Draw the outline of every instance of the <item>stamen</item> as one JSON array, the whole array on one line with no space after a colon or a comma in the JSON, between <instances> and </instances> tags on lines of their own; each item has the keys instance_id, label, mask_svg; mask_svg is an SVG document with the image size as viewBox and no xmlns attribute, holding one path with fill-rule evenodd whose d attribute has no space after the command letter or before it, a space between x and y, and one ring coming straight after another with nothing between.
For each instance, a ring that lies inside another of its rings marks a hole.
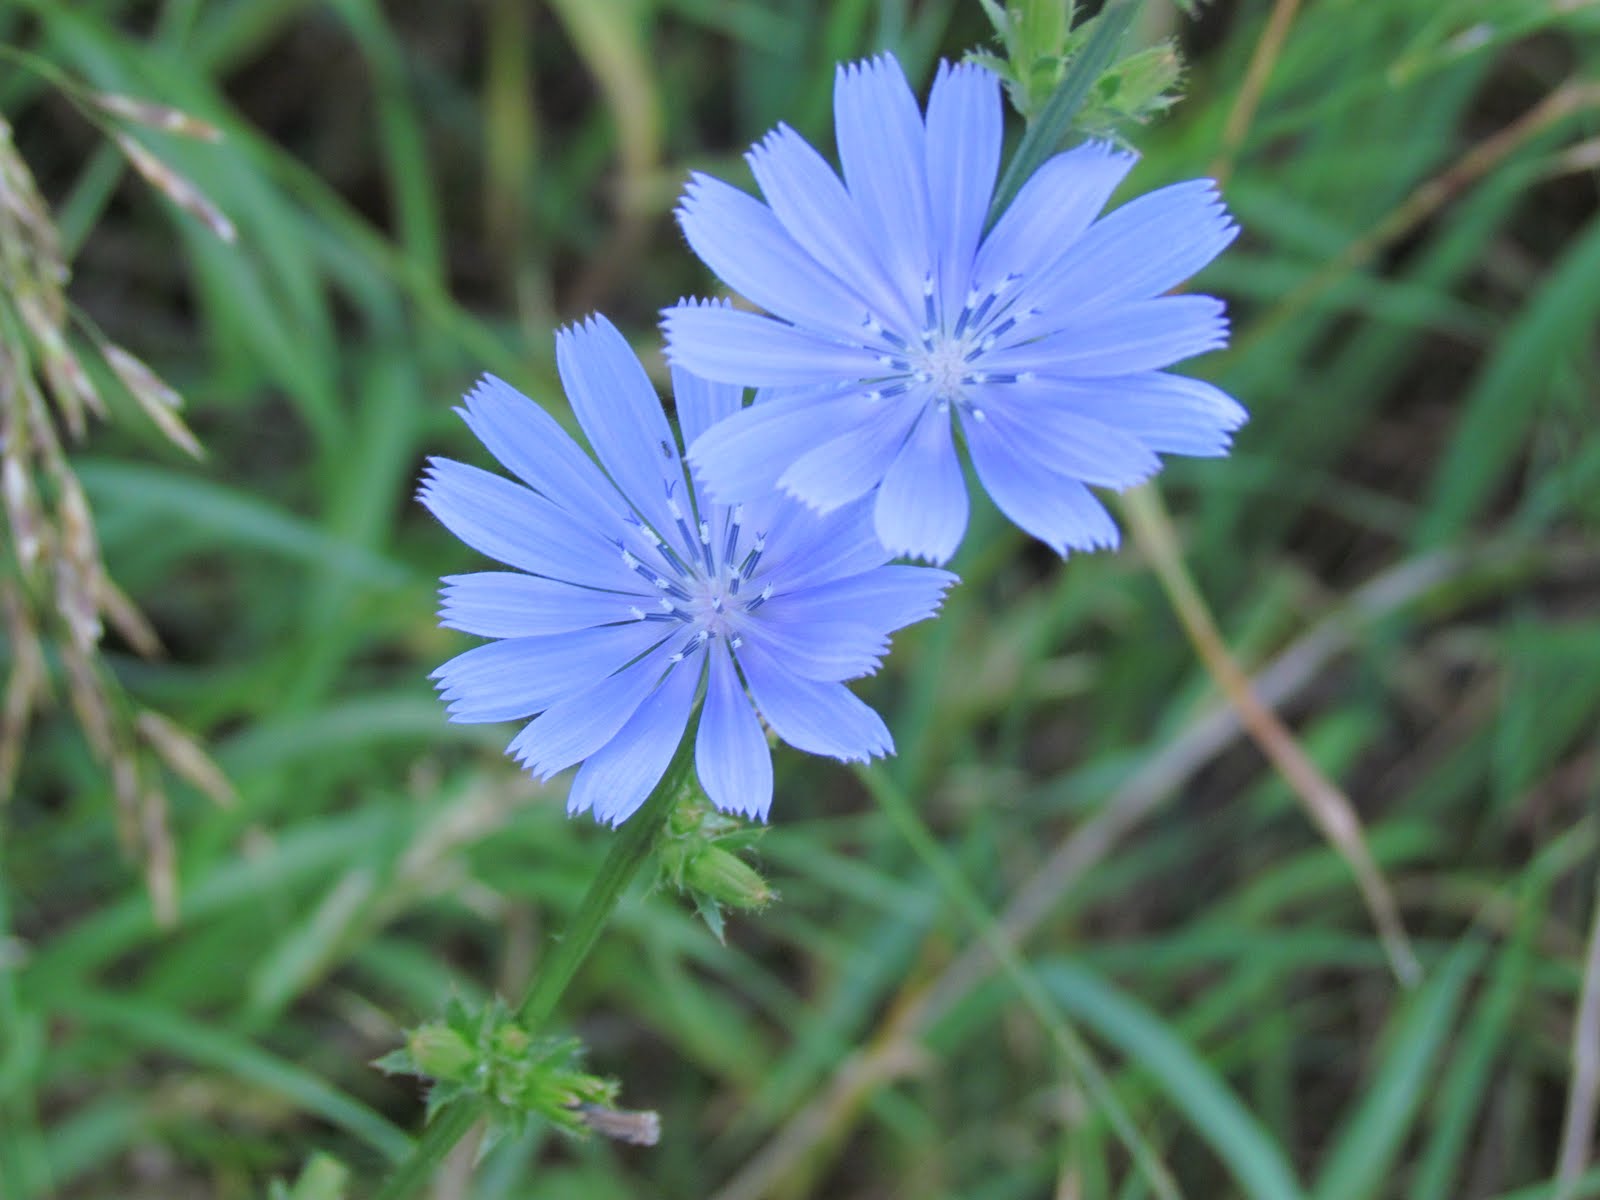
<instances>
[{"instance_id":1,"label":"stamen","mask_svg":"<svg viewBox=\"0 0 1600 1200\"><path fill-rule=\"evenodd\" d=\"M765 534L757 534L753 547L737 571L737 575L747 578L751 576L764 551L765 545Z\"/></svg>"},{"instance_id":2,"label":"stamen","mask_svg":"<svg viewBox=\"0 0 1600 1200\"><path fill-rule=\"evenodd\" d=\"M969 410L971 418L976 422L981 423L988 421L986 413L983 409L974 407Z\"/></svg>"},{"instance_id":3,"label":"stamen","mask_svg":"<svg viewBox=\"0 0 1600 1200\"><path fill-rule=\"evenodd\" d=\"M923 295L925 326L924 340L926 341L928 333L935 329L938 324L934 301L934 282L933 277L931 273L925 275L923 287Z\"/></svg>"},{"instance_id":4,"label":"stamen","mask_svg":"<svg viewBox=\"0 0 1600 1200\"><path fill-rule=\"evenodd\" d=\"M640 621L645 620L646 615L643 610L635 606L630 606L628 610L630 614L635 620Z\"/></svg>"},{"instance_id":5,"label":"stamen","mask_svg":"<svg viewBox=\"0 0 1600 1200\"><path fill-rule=\"evenodd\" d=\"M744 514L744 505L737 505L733 510L727 527L724 551L722 557L724 562L731 562L736 551L739 534Z\"/></svg>"},{"instance_id":6,"label":"stamen","mask_svg":"<svg viewBox=\"0 0 1600 1200\"><path fill-rule=\"evenodd\" d=\"M665 597L661 597L658 602L661 609L667 614L676 614L677 610L670 600Z\"/></svg>"},{"instance_id":7,"label":"stamen","mask_svg":"<svg viewBox=\"0 0 1600 1200\"><path fill-rule=\"evenodd\" d=\"M692 638L683 651L677 652L669 656L669 661L673 663L681 662L701 648L711 636L709 632L702 629Z\"/></svg>"},{"instance_id":8,"label":"stamen","mask_svg":"<svg viewBox=\"0 0 1600 1200\"><path fill-rule=\"evenodd\" d=\"M769 582L756 597L745 605L745 612L753 612L771 599L775 588Z\"/></svg>"},{"instance_id":9,"label":"stamen","mask_svg":"<svg viewBox=\"0 0 1600 1200\"><path fill-rule=\"evenodd\" d=\"M742 647L744 639L739 635L734 635L729 641L730 648L736 650Z\"/></svg>"},{"instance_id":10,"label":"stamen","mask_svg":"<svg viewBox=\"0 0 1600 1200\"><path fill-rule=\"evenodd\" d=\"M652 581L656 587L681 601L690 601L689 593L671 581L659 576L655 576Z\"/></svg>"},{"instance_id":11,"label":"stamen","mask_svg":"<svg viewBox=\"0 0 1600 1200\"><path fill-rule=\"evenodd\" d=\"M698 526L699 538L703 558L707 572L715 572L711 547L711 530L709 522L701 521Z\"/></svg>"}]
</instances>

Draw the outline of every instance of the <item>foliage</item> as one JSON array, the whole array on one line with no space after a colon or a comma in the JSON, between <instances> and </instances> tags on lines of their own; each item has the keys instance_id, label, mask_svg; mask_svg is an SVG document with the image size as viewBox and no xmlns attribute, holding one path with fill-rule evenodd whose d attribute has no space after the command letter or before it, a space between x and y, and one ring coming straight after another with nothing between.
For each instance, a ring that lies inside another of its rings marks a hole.
<instances>
[{"instance_id":1,"label":"foliage","mask_svg":"<svg viewBox=\"0 0 1600 1200\"><path fill-rule=\"evenodd\" d=\"M873 777L909 798L995 930L1015 940L1032 1003L973 935L974 913L838 765L785 757L760 860L782 900L710 937L690 904L637 888L563 1002L553 1031L583 1036L592 1068L662 1115L664 1141L651 1151L553 1138L542 1120L487 1153L464 1194L490 1198L1142 1195L1147 1186L1059 1048L1062 1029L1081 1037L1130 1122L1187 1196L1312 1196L1553 1197L1594 892L1594 732L1600 712L1600 450L1592 414L1600 227L1594 216L1594 6L1337 0L1300 5L1274 49L1270 0L1216 1L1188 26L1154 3L1131 37L1183 47L1186 100L1134 134L1143 157L1129 189L1215 173L1245 235L1196 285L1231 301L1235 346L1207 369L1253 412L1226 467L1176 461L1162 479L1189 567L1256 688L1356 805L1425 971L1414 992L1398 987L1350 874L1222 704L1137 548L1059 561L978 509L943 620L909 630L863 696L885 715L900 754ZM993 44L979 5L758 0L456 5L32 2L0 11L0 34L102 92L166 104L220 130L218 143L151 136L151 145L238 227L232 246L149 190L29 71L0 74L0 103L75 266L67 298L181 392L205 461L192 461L109 386L111 415L70 450L108 570L168 647L159 660L114 634L100 648L118 688L202 739L238 794L228 809L173 781L178 925L159 927L138 871L117 849L110 786L64 706L37 714L4 819L0 887L0 1189L10 1196L254 1197L322 1152L344 1164L357 1197L406 1149L423 1109L415 1085L366 1065L447 1004L516 994L604 858L611 834L563 818L564 783L533 785L501 756L507 731L446 725L424 676L466 640L434 627L434 578L473 565L411 500L424 454L481 458L449 408L484 369L555 407L552 326L601 307L646 350L658 307L710 286L671 229L669 211L691 166L738 180L738 153L779 119L827 146L833 62L892 47L924 86L937 59ZM1600 1196L1593 1168L1567 1194Z\"/></svg>"}]
</instances>

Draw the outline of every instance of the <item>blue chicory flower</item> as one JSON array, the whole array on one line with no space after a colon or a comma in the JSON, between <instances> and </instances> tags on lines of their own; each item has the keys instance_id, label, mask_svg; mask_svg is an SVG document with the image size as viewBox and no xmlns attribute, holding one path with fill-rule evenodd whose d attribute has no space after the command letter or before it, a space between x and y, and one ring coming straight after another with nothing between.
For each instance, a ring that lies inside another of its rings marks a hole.
<instances>
[{"instance_id":1,"label":"blue chicory flower","mask_svg":"<svg viewBox=\"0 0 1600 1200\"><path fill-rule=\"evenodd\" d=\"M767 204L702 173L692 176L677 216L691 246L723 281L773 315L680 305L664 313L670 360L711 379L760 387L755 402L691 444L689 459L718 500L736 500L776 485L824 513L873 492L876 533L890 551L944 563L966 531L969 501L951 430L958 423L981 483L1010 519L1060 552L1117 544L1117 528L1087 485L1122 490L1156 473L1160 454L1221 455L1247 414L1232 398L1205 382L1166 373L1166 366L1226 343L1223 304L1212 296L1162 296L1216 256L1237 234L1209 180L1166 186L1095 219L1136 159L1103 143L1089 143L1045 161L986 234L1002 140L1002 109L996 78L977 65L940 66L924 117L897 62L888 55L838 70L835 88L835 123L844 181L807 142L780 124L747 157Z\"/></svg>"},{"instance_id":2,"label":"blue chicory flower","mask_svg":"<svg viewBox=\"0 0 1600 1200\"><path fill-rule=\"evenodd\" d=\"M445 577L441 623L492 640L452 659L433 673L454 722L488 722L534 717L510 743L509 752L541 779L582 761L567 807L616 825L633 813L660 780L683 735L701 681L706 694L694 752L699 781L716 807L764 819L771 803L773 766L756 709L779 738L802 750L852 761L892 752L892 738L878 716L841 682L875 671L891 631L933 615L955 576L929 568L887 564L865 504L845 505L823 518L777 492L728 507L703 501L686 475L677 441L639 361L614 327L599 316L557 334L557 361L563 387L605 473L543 409L498 379L485 377L459 410L470 428L522 484L446 458L431 458L419 498L462 542L514 569ZM741 391L673 369L673 383L683 436L692 440L740 406Z\"/></svg>"}]
</instances>

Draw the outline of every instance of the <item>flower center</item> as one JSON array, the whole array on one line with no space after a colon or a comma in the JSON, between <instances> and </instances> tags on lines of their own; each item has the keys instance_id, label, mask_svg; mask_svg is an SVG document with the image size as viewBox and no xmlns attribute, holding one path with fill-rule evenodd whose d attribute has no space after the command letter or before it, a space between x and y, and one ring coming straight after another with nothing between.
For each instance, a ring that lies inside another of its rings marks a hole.
<instances>
[{"instance_id":1,"label":"flower center","mask_svg":"<svg viewBox=\"0 0 1600 1200\"><path fill-rule=\"evenodd\" d=\"M694 630L688 643L670 658L676 663L693 654L714 638L724 638L732 649L740 648L743 619L771 599L775 588L769 583L757 590L749 585L766 548L765 533L753 533L745 527L743 506L708 512L712 520L695 523L684 512L668 490L668 507L677 528L664 537L642 520L632 525L655 552L644 560L629 550L622 538L616 541L625 565L648 582L657 594L654 607L633 606L635 620L671 622Z\"/></svg>"},{"instance_id":2,"label":"flower center","mask_svg":"<svg viewBox=\"0 0 1600 1200\"><path fill-rule=\"evenodd\" d=\"M885 372L866 393L869 399L881 400L912 392L925 402L932 401L942 412L954 406L980 421L984 415L968 391L981 385L1027 382L1032 374L997 373L984 369L983 358L1005 338L1015 339L1014 329L1035 315L1034 311L1014 308L1018 276L1010 274L988 289L971 288L958 312L945 314L931 274L923 281L923 327L912 337L903 336L869 313L862 324L868 335L865 347L873 351Z\"/></svg>"}]
</instances>

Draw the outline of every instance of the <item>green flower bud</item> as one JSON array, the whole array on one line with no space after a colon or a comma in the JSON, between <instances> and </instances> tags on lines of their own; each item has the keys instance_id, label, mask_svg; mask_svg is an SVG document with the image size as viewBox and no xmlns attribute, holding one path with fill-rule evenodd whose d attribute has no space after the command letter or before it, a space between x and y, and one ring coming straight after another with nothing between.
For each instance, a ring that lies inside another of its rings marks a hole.
<instances>
[{"instance_id":1,"label":"green flower bud","mask_svg":"<svg viewBox=\"0 0 1600 1200\"><path fill-rule=\"evenodd\" d=\"M735 854L714 845L708 845L700 848L685 864L682 877L684 886L717 902L741 909L762 909L775 898L776 893L762 876Z\"/></svg>"},{"instance_id":2,"label":"green flower bud","mask_svg":"<svg viewBox=\"0 0 1600 1200\"><path fill-rule=\"evenodd\" d=\"M464 1037L445 1024L436 1023L420 1026L408 1034L406 1049L417 1072L437 1080L458 1081L464 1080L475 1064L476 1056L473 1049Z\"/></svg>"}]
</instances>

